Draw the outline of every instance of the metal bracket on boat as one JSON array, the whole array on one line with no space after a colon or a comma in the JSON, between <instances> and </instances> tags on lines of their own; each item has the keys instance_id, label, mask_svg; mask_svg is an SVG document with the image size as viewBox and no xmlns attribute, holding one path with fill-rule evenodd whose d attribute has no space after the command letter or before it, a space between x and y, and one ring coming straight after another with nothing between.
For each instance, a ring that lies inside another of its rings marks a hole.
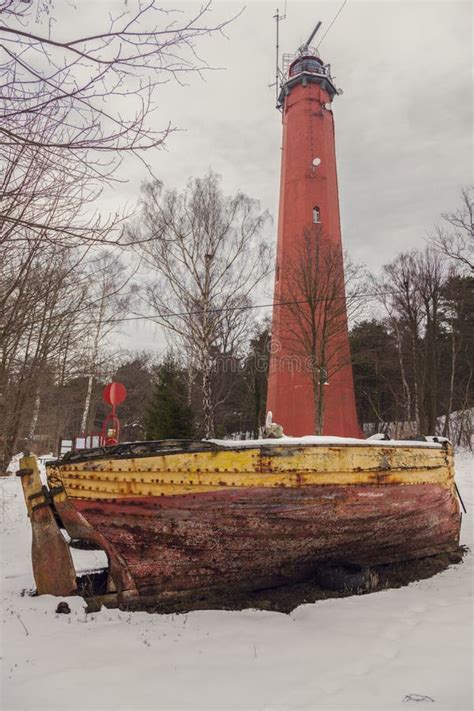
<instances>
[{"instance_id":1,"label":"metal bracket on boat","mask_svg":"<svg viewBox=\"0 0 474 711\"><path fill-rule=\"evenodd\" d=\"M51 504L47 501L44 501L31 507L33 512L34 512L42 508L49 507L50 505Z\"/></svg>"},{"instance_id":2,"label":"metal bracket on boat","mask_svg":"<svg viewBox=\"0 0 474 711\"><path fill-rule=\"evenodd\" d=\"M49 490L49 494L52 500L53 498L54 500L54 496L61 494L65 492L65 489L63 485L56 485L58 486L51 487Z\"/></svg>"},{"instance_id":3,"label":"metal bracket on boat","mask_svg":"<svg viewBox=\"0 0 474 711\"><path fill-rule=\"evenodd\" d=\"M22 468L16 472L16 476L21 477L31 475L34 473L33 469L29 468Z\"/></svg>"},{"instance_id":4,"label":"metal bracket on boat","mask_svg":"<svg viewBox=\"0 0 474 711\"><path fill-rule=\"evenodd\" d=\"M47 498L43 489L45 488L43 487L41 491L36 492L28 496L28 499L31 501L35 499L35 498L39 498L41 496L45 496L43 497Z\"/></svg>"},{"instance_id":5,"label":"metal bracket on boat","mask_svg":"<svg viewBox=\"0 0 474 711\"><path fill-rule=\"evenodd\" d=\"M51 504L53 502L52 501L49 489L44 485L43 485L40 491L35 492L29 495L28 498L31 501L35 499L40 497L44 497L45 503Z\"/></svg>"}]
</instances>

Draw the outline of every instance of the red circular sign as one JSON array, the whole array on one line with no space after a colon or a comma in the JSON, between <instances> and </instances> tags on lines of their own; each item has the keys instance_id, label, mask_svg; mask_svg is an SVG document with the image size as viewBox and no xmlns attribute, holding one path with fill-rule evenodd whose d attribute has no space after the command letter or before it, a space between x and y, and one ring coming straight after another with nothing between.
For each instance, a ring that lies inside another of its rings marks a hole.
<instances>
[{"instance_id":1,"label":"red circular sign","mask_svg":"<svg viewBox=\"0 0 474 711\"><path fill-rule=\"evenodd\" d=\"M107 403L111 405L119 405L125 400L127 393L125 386L121 383L117 382L112 382L104 388L103 393L103 400Z\"/></svg>"}]
</instances>

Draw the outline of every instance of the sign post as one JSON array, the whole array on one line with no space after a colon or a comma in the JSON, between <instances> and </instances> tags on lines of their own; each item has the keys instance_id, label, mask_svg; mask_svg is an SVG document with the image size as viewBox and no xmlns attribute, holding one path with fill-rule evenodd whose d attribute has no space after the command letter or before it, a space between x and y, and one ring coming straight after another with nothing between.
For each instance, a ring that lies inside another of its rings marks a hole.
<instances>
[{"instance_id":1,"label":"sign post","mask_svg":"<svg viewBox=\"0 0 474 711\"><path fill-rule=\"evenodd\" d=\"M116 414L116 406L120 405L126 398L127 392L125 387L122 383L116 382L112 382L105 387L103 391L103 401L111 406L111 412L107 414L103 422L102 429L102 440L105 445L113 445L118 444L120 436L120 422Z\"/></svg>"}]
</instances>

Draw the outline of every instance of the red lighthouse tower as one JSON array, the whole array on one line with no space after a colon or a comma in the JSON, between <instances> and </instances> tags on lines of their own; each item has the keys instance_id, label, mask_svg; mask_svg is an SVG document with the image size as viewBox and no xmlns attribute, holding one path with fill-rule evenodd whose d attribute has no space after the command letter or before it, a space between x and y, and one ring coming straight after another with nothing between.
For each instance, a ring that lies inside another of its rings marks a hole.
<instances>
[{"instance_id":1,"label":"red lighthouse tower","mask_svg":"<svg viewBox=\"0 0 474 711\"><path fill-rule=\"evenodd\" d=\"M318 433L356 438L361 434L357 419L348 334L344 279L340 278L332 303L337 307L339 327L331 333L325 327L321 312L316 314L316 339L327 338L326 349L314 347L316 354L329 350L333 355L331 364L314 362L309 353L297 347L298 333L309 311L307 292L295 276L294 264L301 263L301 254L319 254L320 273L313 274L313 280L328 283L329 272L343 272L343 265L332 102L338 92L334 85L329 65L323 63L317 51L310 47L310 43L321 23L318 23L307 43L301 47L284 76L279 102L282 113L283 135L277 252L272 327L272 344L268 387L267 408L288 435L299 436ZM319 370L323 406L318 427L315 413L320 404L314 393L314 369ZM327 307L322 297L316 311ZM324 257L331 252L332 262ZM308 280L300 274L301 283Z\"/></svg>"}]
</instances>

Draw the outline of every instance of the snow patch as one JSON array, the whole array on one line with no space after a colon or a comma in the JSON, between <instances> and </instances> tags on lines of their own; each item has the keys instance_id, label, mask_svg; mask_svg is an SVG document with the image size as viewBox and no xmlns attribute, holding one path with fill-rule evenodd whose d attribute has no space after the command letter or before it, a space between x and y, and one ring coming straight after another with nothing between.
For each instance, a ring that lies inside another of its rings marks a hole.
<instances>
[{"instance_id":1,"label":"snow patch","mask_svg":"<svg viewBox=\"0 0 474 711\"><path fill-rule=\"evenodd\" d=\"M205 440L216 444L220 446L234 448L254 448L264 446L293 446L312 445L319 446L328 445L347 446L351 445L366 446L391 447L423 447L438 448L442 447L441 441L448 441L444 438L439 438L440 442L433 441L434 438L429 438L429 441L403 440L394 440L368 439L348 438L333 436L322 436L310 435L312 436L295 437L285 436L276 438L245 440L215 439Z\"/></svg>"}]
</instances>

